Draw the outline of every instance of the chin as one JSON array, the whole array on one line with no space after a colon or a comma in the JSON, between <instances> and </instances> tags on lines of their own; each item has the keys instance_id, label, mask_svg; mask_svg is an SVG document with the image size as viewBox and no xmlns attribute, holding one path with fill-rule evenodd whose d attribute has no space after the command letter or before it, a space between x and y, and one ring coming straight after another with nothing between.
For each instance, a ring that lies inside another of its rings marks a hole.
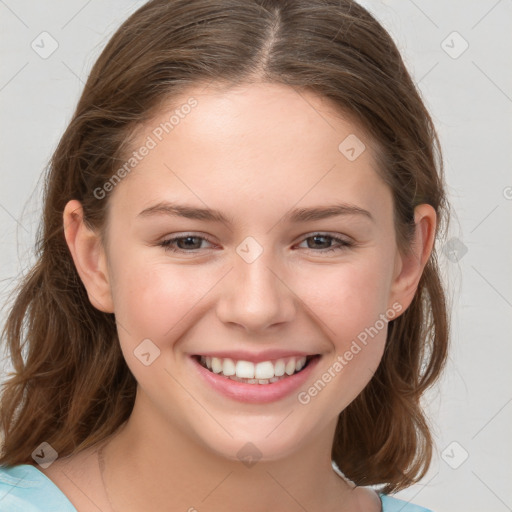
<instances>
[{"instance_id":1,"label":"chin","mask_svg":"<svg viewBox=\"0 0 512 512\"><path fill-rule=\"evenodd\" d=\"M299 451L301 447L307 440L307 425L292 424L291 418L293 413L286 419L287 414L282 414L279 418L272 416L267 416L263 418L258 418L257 424L247 425L247 421L253 423L253 418L249 417L242 418L238 418L236 425L228 424L227 429L233 437L232 437L219 427L214 437L211 430L206 432L197 432L201 439L203 445L216 455L232 461L242 462L249 467L259 461L276 461L284 459Z\"/></svg>"}]
</instances>

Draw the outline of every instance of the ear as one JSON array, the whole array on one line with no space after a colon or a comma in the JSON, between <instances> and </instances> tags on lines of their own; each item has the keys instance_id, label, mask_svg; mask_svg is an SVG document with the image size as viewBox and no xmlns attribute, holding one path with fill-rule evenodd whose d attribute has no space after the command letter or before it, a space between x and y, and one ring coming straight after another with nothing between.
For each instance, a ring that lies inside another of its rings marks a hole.
<instances>
[{"instance_id":1,"label":"ear","mask_svg":"<svg viewBox=\"0 0 512 512\"><path fill-rule=\"evenodd\" d=\"M403 312L410 306L415 294L425 266L430 256L434 244L437 218L436 212L432 206L428 204L421 204L416 207L414 218L416 227L411 249L411 253L403 254L397 249L395 260L395 270L393 280L391 286L390 301L390 305L396 302L402 305Z\"/></svg>"},{"instance_id":2,"label":"ear","mask_svg":"<svg viewBox=\"0 0 512 512\"><path fill-rule=\"evenodd\" d=\"M114 312L113 304L108 273L106 254L99 234L92 230L85 224L82 204L76 200L71 200L66 204L63 215L64 230L65 238L78 273L87 291L90 302L98 310L109 313Z\"/></svg>"}]
</instances>

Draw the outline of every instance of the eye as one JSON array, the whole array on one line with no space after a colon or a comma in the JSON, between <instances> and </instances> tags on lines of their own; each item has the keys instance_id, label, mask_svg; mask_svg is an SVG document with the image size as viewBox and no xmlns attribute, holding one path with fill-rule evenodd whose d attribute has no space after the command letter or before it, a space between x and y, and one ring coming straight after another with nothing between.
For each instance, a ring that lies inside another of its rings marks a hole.
<instances>
[{"instance_id":1,"label":"eye","mask_svg":"<svg viewBox=\"0 0 512 512\"><path fill-rule=\"evenodd\" d=\"M302 243L307 243L306 249L315 253L327 253L346 250L348 248L354 246L353 242L336 237L328 234L318 233L314 233L304 239ZM205 248L202 246L203 242L212 244L213 243L208 237L191 234L171 237L159 242L159 246L163 247L166 251L170 251L176 253L193 253Z\"/></svg>"},{"instance_id":2,"label":"eye","mask_svg":"<svg viewBox=\"0 0 512 512\"><path fill-rule=\"evenodd\" d=\"M181 253L192 252L201 249L201 245L203 241L210 243L212 242L206 237L190 234L186 235L178 236L169 238L162 241L157 245L164 247L165 251L178 252L183 252Z\"/></svg>"},{"instance_id":3,"label":"eye","mask_svg":"<svg viewBox=\"0 0 512 512\"><path fill-rule=\"evenodd\" d=\"M310 250L316 253L328 253L338 251L343 251L355 244L353 242L329 235L321 233L315 233L303 239L305 240L301 243L307 243L308 247L306 249ZM333 246L333 241L336 245Z\"/></svg>"}]
</instances>

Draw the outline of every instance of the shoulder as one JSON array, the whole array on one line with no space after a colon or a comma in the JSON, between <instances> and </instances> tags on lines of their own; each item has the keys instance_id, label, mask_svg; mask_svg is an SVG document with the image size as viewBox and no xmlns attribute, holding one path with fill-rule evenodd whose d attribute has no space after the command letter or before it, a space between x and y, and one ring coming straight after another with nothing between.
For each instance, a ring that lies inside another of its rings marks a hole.
<instances>
[{"instance_id":1,"label":"shoulder","mask_svg":"<svg viewBox=\"0 0 512 512\"><path fill-rule=\"evenodd\" d=\"M390 496L384 494L380 494L381 499L382 503L382 512L432 512L431 510Z\"/></svg>"},{"instance_id":2,"label":"shoulder","mask_svg":"<svg viewBox=\"0 0 512 512\"><path fill-rule=\"evenodd\" d=\"M12 512L53 512L57 510L60 512L78 512L67 498L53 482L34 466L26 464L12 466L0 466L0 509Z\"/></svg>"}]
</instances>

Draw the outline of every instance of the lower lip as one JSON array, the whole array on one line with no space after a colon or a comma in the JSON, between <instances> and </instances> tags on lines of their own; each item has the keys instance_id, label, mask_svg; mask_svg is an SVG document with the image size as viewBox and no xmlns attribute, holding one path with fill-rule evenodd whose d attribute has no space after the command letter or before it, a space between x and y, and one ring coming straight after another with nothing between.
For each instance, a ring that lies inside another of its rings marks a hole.
<instances>
[{"instance_id":1,"label":"lower lip","mask_svg":"<svg viewBox=\"0 0 512 512\"><path fill-rule=\"evenodd\" d=\"M194 357L190 357L194 366L205 382L218 392L230 398L241 402L252 403L267 403L279 400L291 394L299 388L309 377L320 359L320 356L315 356L304 369L299 372L273 383L263 384L249 384L235 381L228 378L212 372L203 367Z\"/></svg>"}]
</instances>

